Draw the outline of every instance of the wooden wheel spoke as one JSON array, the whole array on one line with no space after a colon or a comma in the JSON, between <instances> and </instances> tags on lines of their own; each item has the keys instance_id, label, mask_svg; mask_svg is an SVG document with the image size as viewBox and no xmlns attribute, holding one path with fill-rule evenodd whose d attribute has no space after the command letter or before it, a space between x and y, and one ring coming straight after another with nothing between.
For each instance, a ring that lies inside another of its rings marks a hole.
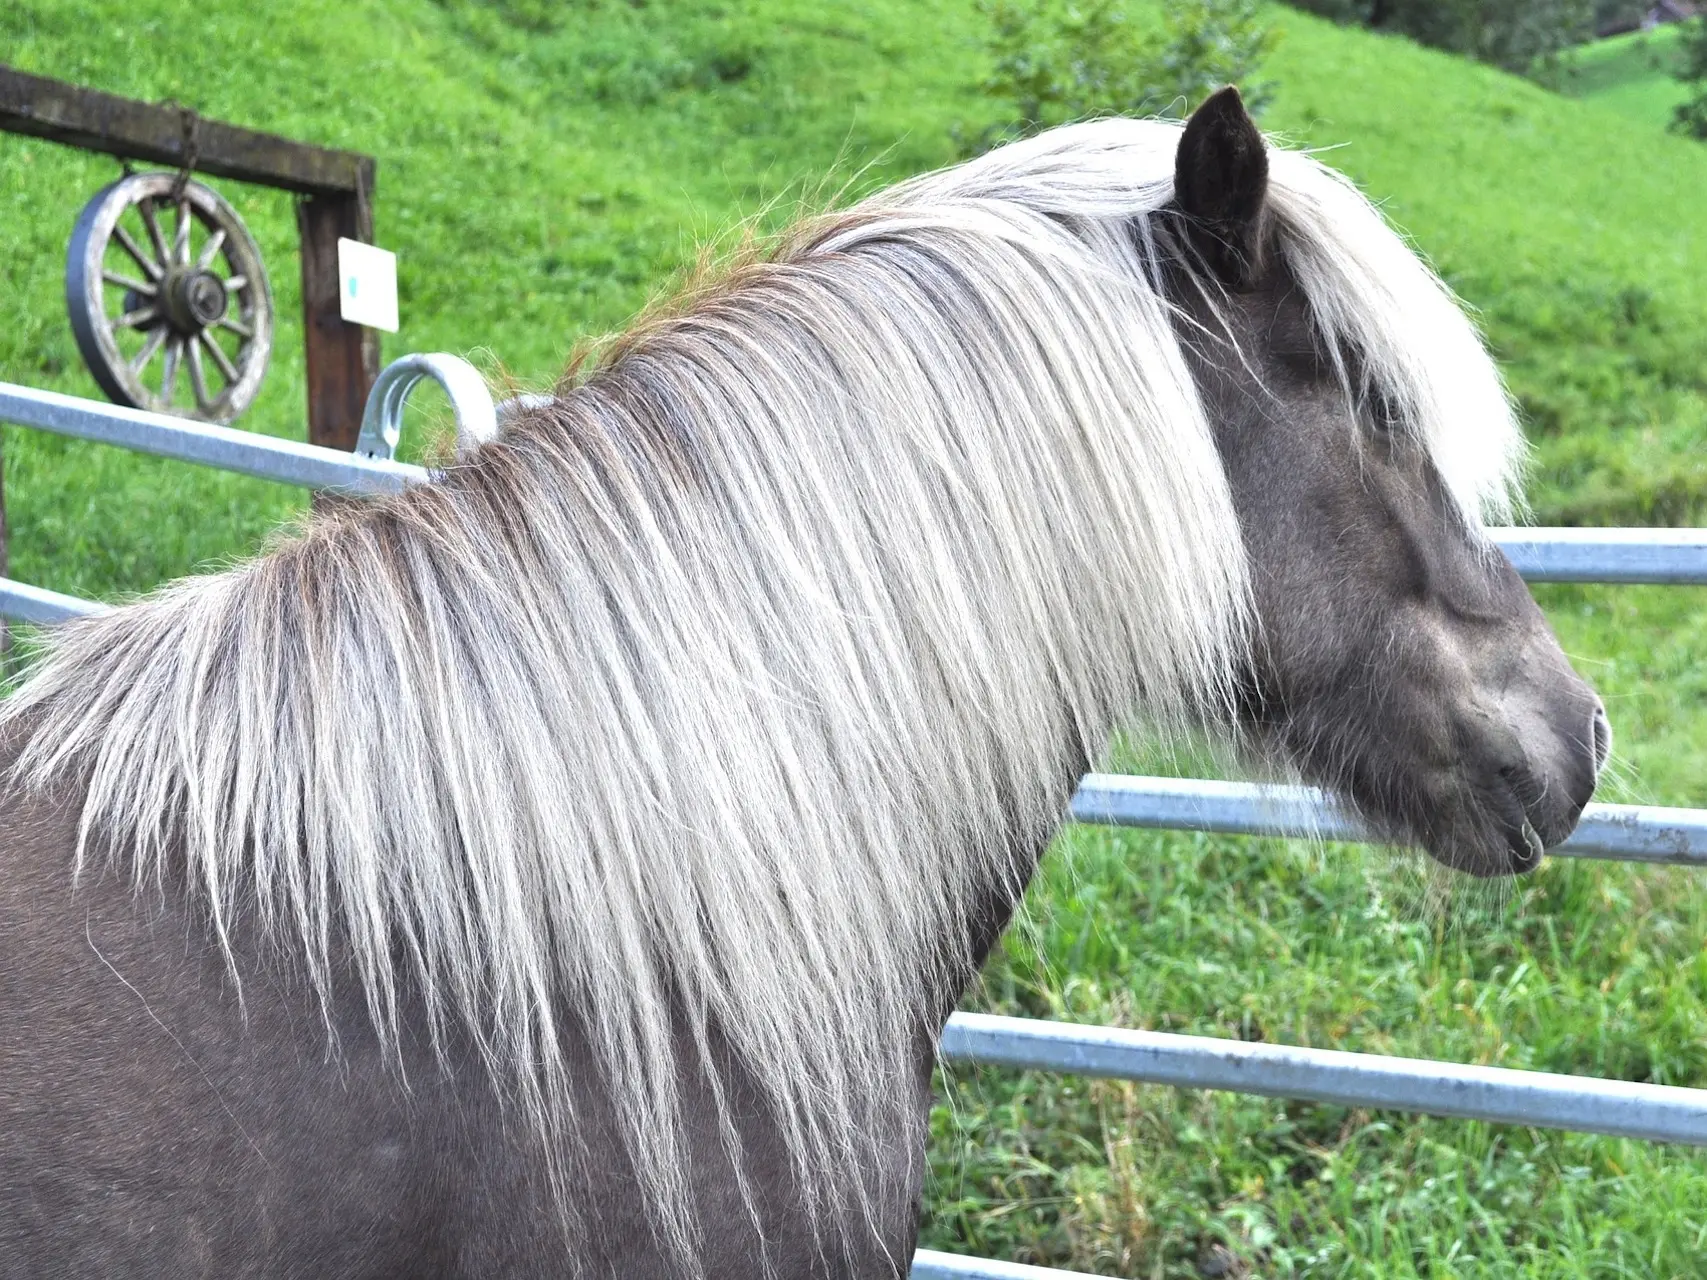
<instances>
[{"instance_id":1,"label":"wooden wheel spoke","mask_svg":"<svg viewBox=\"0 0 1707 1280\"><path fill-rule=\"evenodd\" d=\"M148 330L147 336L142 347L129 363L129 367L134 374L140 375L163 345L169 333L168 328L164 325Z\"/></svg>"},{"instance_id":2,"label":"wooden wheel spoke","mask_svg":"<svg viewBox=\"0 0 1707 1280\"><path fill-rule=\"evenodd\" d=\"M239 274L228 277L223 283L228 293L240 291L248 285L248 280L246 276Z\"/></svg>"},{"instance_id":3,"label":"wooden wheel spoke","mask_svg":"<svg viewBox=\"0 0 1707 1280\"><path fill-rule=\"evenodd\" d=\"M112 323L115 328L126 327L136 328L149 326L152 322L160 318L160 311L157 305L150 304L123 313L113 318Z\"/></svg>"},{"instance_id":4,"label":"wooden wheel spoke","mask_svg":"<svg viewBox=\"0 0 1707 1280\"><path fill-rule=\"evenodd\" d=\"M206 383L205 371L201 357L201 349L199 344L193 341L187 341L184 346L188 361L192 388L198 407L205 409L208 405L210 400Z\"/></svg>"},{"instance_id":5,"label":"wooden wheel spoke","mask_svg":"<svg viewBox=\"0 0 1707 1280\"><path fill-rule=\"evenodd\" d=\"M239 379L238 370L208 330L202 330L198 335L199 341L213 358L227 384L234 385Z\"/></svg>"},{"instance_id":6,"label":"wooden wheel spoke","mask_svg":"<svg viewBox=\"0 0 1707 1280\"><path fill-rule=\"evenodd\" d=\"M169 408L174 397L178 370L182 349L182 339L172 336L167 342L163 368L161 397L163 405Z\"/></svg>"},{"instance_id":7,"label":"wooden wheel spoke","mask_svg":"<svg viewBox=\"0 0 1707 1280\"><path fill-rule=\"evenodd\" d=\"M146 227L160 263L169 264L171 259L166 241L155 212L153 198L144 198L137 203L136 208Z\"/></svg>"},{"instance_id":8,"label":"wooden wheel spoke","mask_svg":"<svg viewBox=\"0 0 1707 1280\"><path fill-rule=\"evenodd\" d=\"M225 228L216 228L204 245L196 263L197 267L204 270L209 268L215 256L223 246L227 234Z\"/></svg>"},{"instance_id":9,"label":"wooden wheel spoke","mask_svg":"<svg viewBox=\"0 0 1707 1280\"><path fill-rule=\"evenodd\" d=\"M187 200L180 199L176 208L176 220L172 262L177 265L187 265L189 261L189 246L192 217Z\"/></svg>"},{"instance_id":10,"label":"wooden wheel spoke","mask_svg":"<svg viewBox=\"0 0 1707 1280\"><path fill-rule=\"evenodd\" d=\"M222 327L236 334L245 339L252 339L255 333L250 326L229 316L223 316L217 323Z\"/></svg>"},{"instance_id":11,"label":"wooden wheel spoke","mask_svg":"<svg viewBox=\"0 0 1707 1280\"><path fill-rule=\"evenodd\" d=\"M164 267L146 254L123 226L114 225L113 236L134 261L140 266L151 281L158 281L164 275Z\"/></svg>"},{"instance_id":12,"label":"wooden wheel spoke","mask_svg":"<svg viewBox=\"0 0 1707 1280\"><path fill-rule=\"evenodd\" d=\"M142 296L153 297L157 295L157 289L155 285L109 270L102 270L102 278L106 283L129 289Z\"/></svg>"}]
</instances>

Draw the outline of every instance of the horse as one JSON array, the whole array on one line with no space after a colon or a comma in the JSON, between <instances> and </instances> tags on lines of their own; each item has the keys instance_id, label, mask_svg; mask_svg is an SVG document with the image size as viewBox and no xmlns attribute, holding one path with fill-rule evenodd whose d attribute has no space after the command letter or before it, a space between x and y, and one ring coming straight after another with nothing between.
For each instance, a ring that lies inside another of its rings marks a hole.
<instances>
[{"instance_id":1,"label":"horse","mask_svg":"<svg viewBox=\"0 0 1707 1280\"><path fill-rule=\"evenodd\" d=\"M915 1244L936 1037L1015 907L1083 772L1120 726L1209 731L1336 793L1374 828L1472 876L1519 874L1572 830L1610 748L1606 716L1484 528L1513 511L1524 452L1508 395L1467 311L1354 186L1308 155L1269 144L1229 87L1181 123L1108 119L1059 128L808 219L644 316L431 483L382 501L330 504L255 558L57 630L0 721L0 1275L900 1277Z\"/></svg>"}]
</instances>

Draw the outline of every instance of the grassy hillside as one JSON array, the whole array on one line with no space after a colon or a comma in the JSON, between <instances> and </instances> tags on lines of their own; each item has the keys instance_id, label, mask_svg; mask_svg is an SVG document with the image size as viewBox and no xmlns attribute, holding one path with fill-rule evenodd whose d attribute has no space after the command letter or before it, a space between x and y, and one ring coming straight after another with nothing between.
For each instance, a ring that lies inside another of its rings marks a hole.
<instances>
[{"instance_id":1,"label":"grassy hillside","mask_svg":"<svg viewBox=\"0 0 1707 1280\"><path fill-rule=\"evenodd\" d=\"M1636 32L1584 45L1570 53L1565 62L1567 91L1625 115L1644 127L1669 127L1675 108L1688 98L1688 89L1674 76L1681 63L1681 26L1672 23L1646 32Z\"/></svg>"},{"instance_id":2,"label":"grassy hillside","mask_svg":"<svg viewBox=\"0 0 1707 1280\"><path fill-rule=\"evenodd\" d=\"M385 349L474 351L528 379L550 381L576 337L618 324L712 232L778 198L869 163L873 183L950 159L943 121L962 108L968 63L909 41L903 3L836 18L807 3L767 6L764 22L717 14L716 6L513 6L395 0L292 5L288 11L226 2L197 8L192 33L176 0L125 6L31 2L0 8L0 54L17 65L131 95L191 102L207 114L331 145L362 149L379 157L377 238L399 253L402 330ZM137 590L253 543L298 501L269 487L12 433L6 442L18 576L87 594ZM114 161L9 137L0 144L0 285L15 323L0 334L0 377L97 395L77 356L61 303L63 244L78 207L119 169ZM276 366L245 426L300 435L303 402L294 225L289 196L226 183L266 254L281 317Z\"/></svg>"},{"instance_id":3,"label":"grassy hillside","mask_svg":"<svg viewBox=\"0 0 1707 1280\"><path fill-rule=\"evenodd\" d=\"M385 348L467 351L527 382L548 382L576 337L618 325L719 227L784 217L796 197L876 184L953 158L949 130L1000 115L970 88L982 74L972 2L749 0L556 4L546 0L312 0L285 8L215 0L199 5L20 0L0 9L0 55L20 66L379 156L378 239L400 253L403 329ZM1509 892L1442 889L1407 861L1364 850L1085 830L1064 837L976 999L980 1007L1707 1086L1707 922L1696 880L1682 874L1554 862ZM925 1227L930 1244L1132 1276L1262 1273L1337 1276L1695 1276L1707 1234L1707 1158L1639 1144L993 1071L944 1082ZM1286 35L1269 68L1281 91L1265 123L1353 173L1481 311L1532 427L1540 517L1594 524L1707 518L1707 252L1697 211L1707 190L1707 147L1669 136L1591 94L1576 100L1424 49L1279 11ZM4 444L16 576L85 594L122 594L253 548L301 499L268 486L7 429ZM1707 804L1707 601L1698 590L1555 588L1540 594L1568 649L1606 694L1621 744L1623 794ZM65 323L60 295L64 240L78 207L118 166L41 143L0 137L0 378L94 395ZM247 426L300 435L302 394L292 212L287 198L222 182L263 243L283 323L276 366Z\"/></svg>"}]
</instances>

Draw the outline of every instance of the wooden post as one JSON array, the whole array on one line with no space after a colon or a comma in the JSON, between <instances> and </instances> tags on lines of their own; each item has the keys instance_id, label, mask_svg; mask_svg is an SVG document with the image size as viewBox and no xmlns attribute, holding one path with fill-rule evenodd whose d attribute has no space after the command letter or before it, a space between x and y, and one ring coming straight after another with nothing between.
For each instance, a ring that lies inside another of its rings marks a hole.
<instances>
[{"instance_id":1,"label":"wooden post","mask_svg":"<svg viewBox=\"0 0 1707 1280\"><path fill-rule=\"evenodd\" d=\"M3 460L0 460L0 577L9 576L8 535L4 496L3 469ZM10 676L11 638L9 624L0 617L0 676Z\"/></svg>"},{"instance_id":2,"label":"wooden post","mask_svg":"<svg viewBox=\"0 0 1707 1280\"><path fill-rule=\"evenodd\" d=\"M341 318L337 244L340 237L372 243L371 171L370 161L365 181L355 194L315 194L300 201L296 209L299 231L306 366L308 442L349 451L355 447L366 399L381 367L378 331L346 322Z\"/></svg>"}]
</instances>

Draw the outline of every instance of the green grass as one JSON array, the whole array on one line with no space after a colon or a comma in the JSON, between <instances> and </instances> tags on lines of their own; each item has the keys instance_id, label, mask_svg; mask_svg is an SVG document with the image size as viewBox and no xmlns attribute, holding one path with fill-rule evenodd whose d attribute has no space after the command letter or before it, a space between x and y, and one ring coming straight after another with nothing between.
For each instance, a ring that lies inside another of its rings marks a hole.
<instances>
[{"instance_id":1,"label":"green grass","mask_svg":"<svg viewBox=\"0 0 1707 1280\"><path fill-rule=\"evenodd\" d=\"M1680 27L1674 23L1645 32L1636 32L1584 45L1570 52L1565 61L1565 87L1574 95L1618 112L1644 128L1668 128L1675 108L1688 98L1688 88L1674 76L1681 62Z\"/></svg>"},{"instance_id":2,"label":"green grass","mask_svg":"<svg viewBox=\"0 0 1707 1280\"><path fill-rule=\"evenodd\" d=\"M1700 944L1707 916L1685 873L1642 874L1553 860L1510 895L1459 890L1443 911L1440 886L1407 864L1338 847L1314 853L1279 843L1073 831L1039 883L1028 925L1011 932L985 983L984 1007L1212 1035L1699 1085L1707 1063L1698 999L1707 971ZM1402 1276L1694 1276L1707 1238L1707 1161L1631 1142L1034 1074L961 1070L937 1126L931 1232L964 1248L1137 1276L1188 1276L1217 1242L1269 1275Z\"/></svg>"},{"instance_id":3,"label":"green grass","mask_svg":"<svg viewBox=\"0 0 1707 1280\"><path fill-rule=\"evenodd\" d=\"M1002 114L972 90L982 72L971 2L748 0L558 4L542 0L313 0L294 6L23 0L0 9L0 48L17 66L147 98L176 97L214 116L379 156L378 240L399 253L403 328L385 350L459 350L533 385L549 381L578 337L618 325L693 257L697 241L746 217L775 223L799 196L874 185L953 158L952 131ZM1406 858L1348 848L1075 829L1061 839L973 1004L1025 1013L1707 1086L1707 927L1698 880L1682 873L1558 861L1507 891L1442 884ZM1220 1248L1260 1274L1362 1277L1664 1277L1700 1275L1707 1215L1707 1158L1643 1144L1025 1074L967 1071L942 1085L925 1243L1123 1275L1189 1277ZM1630 111L1628 68L1582 69L1574 98L1424 49L1279 11L1286 37L1266 70L1280 85L1267 125L1318 148L1364 184L1481 313L1532 430L1537 515L1546 521L1690 523L1707 518L1707 248L1697 211L1707 190L1707 150ZM117 596L250 550L302 505L299 494L8 428L4 444L16 576L82 594ZM1569 651L1606 695L1620 744L1619 796L1707 805L1707 595L1694 589L1556 587L1538 593ZM114 161L0 137L0 378L90 395L59 300L65 238L80 203L118 172ZM286 196L221 182L263 243L283 320L270 381L245 426L300 436L303 398L292 209Z\"/></svg>"}]
</instances>

